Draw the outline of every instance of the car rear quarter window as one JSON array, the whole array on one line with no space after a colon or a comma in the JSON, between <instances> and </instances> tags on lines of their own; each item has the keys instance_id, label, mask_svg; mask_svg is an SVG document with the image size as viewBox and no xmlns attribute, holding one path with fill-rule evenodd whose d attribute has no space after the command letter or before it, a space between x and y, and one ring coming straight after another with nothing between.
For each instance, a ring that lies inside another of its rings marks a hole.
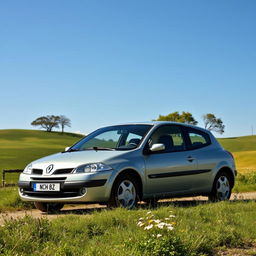
<instances>
[{"instance_id":1,"label":"car rear quarter window","mask_svg":"<svg viewBox=\"0 0 256 256\"><path fill-rule=\"evenodd\" d=\"M196 149L201 148L207 146L211 144L210 138L208 134L198 130L193 129L189 129L188 132L188 136L190 141L191 147L192 149Z\"/></svg>"}]
</instances>

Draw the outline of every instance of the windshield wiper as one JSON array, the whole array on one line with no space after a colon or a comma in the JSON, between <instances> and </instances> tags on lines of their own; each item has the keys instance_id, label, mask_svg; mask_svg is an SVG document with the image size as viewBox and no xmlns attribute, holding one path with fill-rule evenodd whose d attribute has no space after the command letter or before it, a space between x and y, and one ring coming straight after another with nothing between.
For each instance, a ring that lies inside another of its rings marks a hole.
<instances>
[{"instance_id":1,"label":"windshield wiper","mask_svg":"<svg viewBox=\"0 0 256 256\"><path fill-rule=\"evenodd\" d=\"M92 148L81 149L83 150L76 149L72 149L72 148L67 151L62 152L62 153L73 152L81 151L92 150L98 151L103 150L111 151L115 151L116 150L112 148L102 147L90 147Z\"/></svg>"}]
</instances>

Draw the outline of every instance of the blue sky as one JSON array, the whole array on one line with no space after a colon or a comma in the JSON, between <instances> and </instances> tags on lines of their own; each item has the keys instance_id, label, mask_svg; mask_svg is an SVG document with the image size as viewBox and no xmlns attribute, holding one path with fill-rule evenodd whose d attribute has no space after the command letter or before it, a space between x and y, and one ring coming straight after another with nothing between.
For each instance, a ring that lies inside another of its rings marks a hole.
<instances>
[{"instance_id":1,"label":"blue sky","mask_svg":"<svg viewBox=\"0 0 256 256\"><path fill-rule=\"evenodd\" d=\"M256 1L230 1L168 0L154 1L150 0L66 1L62 0L26 1L8 1L0 2L0 87L1 91L0 110L1 118L0 129L13 128L32 129L30 122L41 115L54 114L64 114L72 120L72 127L67 131L79 131L87 133L99 127L111 124L136 121L150 121L159 115L177 111L190 111L202 126L202 115L211 112L222 118L226 126L225 137L251 134L251 126L256 127Z\"/></svg>"}]
</instances>

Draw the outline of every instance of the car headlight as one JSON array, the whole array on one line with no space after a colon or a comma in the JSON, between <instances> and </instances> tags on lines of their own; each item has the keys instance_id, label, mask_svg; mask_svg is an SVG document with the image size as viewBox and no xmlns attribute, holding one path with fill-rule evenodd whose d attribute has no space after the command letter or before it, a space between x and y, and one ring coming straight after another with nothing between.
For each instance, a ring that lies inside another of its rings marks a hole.
<instances>
[{"instance_id":1,"label":"car headlight","mask_svg":"<svg viewBox=\"0 0 256 256\"><path fill-rule=\"evenodd\" d=\"M31 174L32 172L32 164L30 164L26 166L23 172L25 174Z\"/></svg>"},{"instance_id":2,"label":"car headlight","mask_svg":"<svg viewBox=\"0 0 256 256\"><path fill-rule=\"evenodd\" d=\"M109 171L113 169L109 166L102 163L90 163L92 164L87 164L79 166L78 167L74 169L72 173L91 173L103 171Z\"/></svg>"}]
</instances>

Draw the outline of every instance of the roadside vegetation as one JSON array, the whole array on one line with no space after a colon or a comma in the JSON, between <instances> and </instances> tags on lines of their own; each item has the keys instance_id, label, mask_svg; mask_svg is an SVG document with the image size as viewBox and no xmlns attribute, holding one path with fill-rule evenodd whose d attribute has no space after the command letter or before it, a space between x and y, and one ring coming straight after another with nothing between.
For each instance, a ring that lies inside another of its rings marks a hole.
<instances>
[{"instance_id":1,"label":"roadside vegetation","mask_svg":"<svg viewBox=\"0 0 256 256\"><path fill-rule=\"evenodd\" d=\"M255 172L251 171L253 172L242 173L238 173L236 180L236 182L235 186L233 190L233 192L247 192L256 191L256 172Z\"/></svg>"},{"instance_id":2,"label":"roadside vegetation","mask_svg":"<svg viewBox=\"0 0 256 256\"><path fill-rule=\"evenodd\" d=\"M33 204L21 201L21 200L18 194L18 188L16 187L8 187L4 188L1 188L0 191L0 212L14 211L19 210L31 209L33 206Z\"/></svg>"},{"instance_id":3,"label":"roadside vegetation","mask_svg":"<svg viewBox=\"0 0 256 256\"><path fill-rule=\"evenodd\" d=\"M160 208L153 210L142 208L130 211L123 209L105 210L89 213L83 216L70 215L57 218L51 221L44 219L34 219L28 216L24 218L7 220L4 225L0 227L0 255L147 255L174 255L179 256L194 255L214 255L219 249L252 247L256 239L255 218L256 207L255 202L222 202L218 203L188 205L174 203L164 204Z\"/></svg>"}]
</instances>

